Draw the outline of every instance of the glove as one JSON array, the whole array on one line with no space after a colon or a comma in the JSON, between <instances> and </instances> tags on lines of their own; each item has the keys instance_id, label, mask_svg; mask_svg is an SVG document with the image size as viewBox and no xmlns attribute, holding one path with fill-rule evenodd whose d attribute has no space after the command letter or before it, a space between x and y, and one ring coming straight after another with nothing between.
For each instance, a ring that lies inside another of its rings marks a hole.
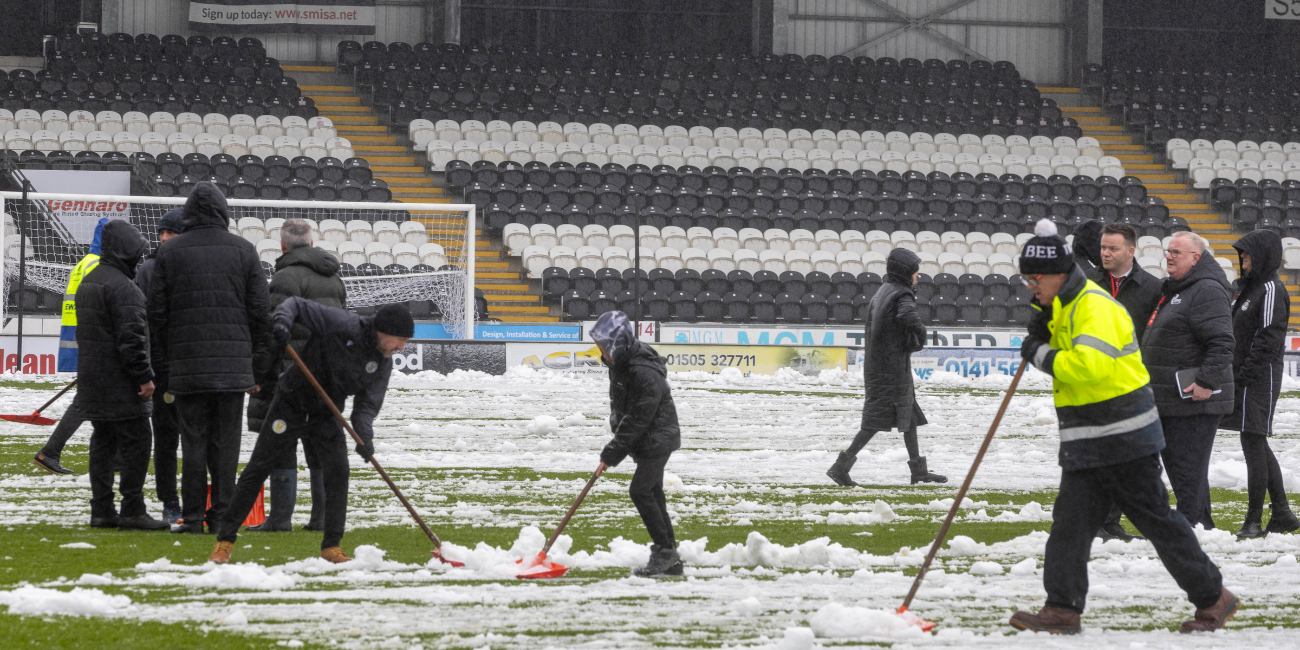
<instances>
[{"instance_id":1,"label":"glove","mask_svg":"<svg viewBox=\"0 0 1300 650\"><path fill-rule=\"evenodd\" d=\"M291 338L291 333L290 328L282 323L276 322L273 327L272 335L277 346L282 347L290 342Z\"/></svg>"},{"instance_id":2,"label":"glove","mask_svg":"<svg viewBox=\"0 0 1300 650\"><path fill-rule=\"evenodd\" d=\"M362 459L369 463L375 452L373 441L365 441L364 443L356 445L355 450Z\"/></svg>"},{"instance_id":3,"label":"glove","mask_svg":"<svg viewBox=\"0 0 1300 650\"><path fill-rule=\"evenodd\" d=\"M1051 375L1055 352L1044 340L1029 335L1024 339L1021 349L1021 356L1024 361Z\"/></svg>"}]
</instances>

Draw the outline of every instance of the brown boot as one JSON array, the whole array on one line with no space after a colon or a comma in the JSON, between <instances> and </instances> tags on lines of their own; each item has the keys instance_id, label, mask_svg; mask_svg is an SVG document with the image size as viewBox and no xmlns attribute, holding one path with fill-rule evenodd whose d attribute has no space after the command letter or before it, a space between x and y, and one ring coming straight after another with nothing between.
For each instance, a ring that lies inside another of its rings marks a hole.
<instances>
[{"instance_id":1,"label":"brown boot","mask_svg":"<svg viewBox=\"0 0 1300 650\"><path fill-rule=\"evenodd\" d=\"M1210 607L1197 610L1193 620L1185 621L1180 628L1181 633L1202 632L1208 632L1220 629L1230 620L1240 607L1240 600L1227 589L1223 587L1219 599Z\"/></svg>"},{"instance_id":2,"label":"brown boot","mask_svg":"<svg viewBox=\"0 0 1300 650\"><path fill-rule=\"evenodd\" d=\"M1077 634L1081 632L1080 614L1075 611L1065 608L1045 606L1036 614L1018 610L1011 618L1009 624L1016 629L1055 634Z\"/></svg>"},{"instance_id":3,"label":"brown boot","mask_svg":"<svg viewBox=\"0 0 1300 650\"><path fill-rule=\"evenodd\" d=\"M217 542L215 547L210 556L208 561L218 564L224 564L229 563L233 546L232 542Z\"/></svg>"},{"instance_id":4,"label":"brown boot","mask_svg":"<svg viewBox=\"0 0 1300 650\"><path fill-rule=\"evenodd\" d=\"M342 548L336 546L322 549L321 553L321 557L326 560L333 563L345 563L351 561L352 559L344 554L341 549Z\"/></svg>"}]
</instances>

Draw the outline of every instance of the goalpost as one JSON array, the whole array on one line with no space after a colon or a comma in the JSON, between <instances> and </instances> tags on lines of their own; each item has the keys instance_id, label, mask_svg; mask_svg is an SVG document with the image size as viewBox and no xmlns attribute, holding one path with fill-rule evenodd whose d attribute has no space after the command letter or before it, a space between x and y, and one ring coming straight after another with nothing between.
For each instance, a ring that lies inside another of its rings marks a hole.
<instances>
[{"instance_id":1,"label":"goalpost","mask_svg":"<svg viewBox=\"0 0 1300 650\"><path fill-rule=\"evenodd\" d=\"M416 300L431 300L440 310L442 323L452 338L473 339L475 318L474 274L476 214L474 205L456 204L343 202L239 199L228 198L232 232L246 231L255 239L259 223L267 240L283 219L298 218L317 224L314 234L317 244L358 269L358 274L343 278L347 291L347 306L353 308ZM164 213L187 202L185 197L122 196L44 193L0 192L3 280L4 317L15 315L9 295L20 280L19 252L25 245L24 285L63 295L72 269L88 252L94 228L100 216L125 219L141 230L154 249L158 245L157 223ZM266 260L279 255L278 241L259 245L259 257ZM423 223L429 246L422 246L418 227L400 225L409 221ZM365 220L371 227L347 229L348 222ZM368 237L382 244L368 248L362 243ZM390 259L407 267L380 265ZM328 219L343 222L342 232ZM26 238L17 234L20 223ZM398 224L396 233L389 222Z\"/></svg>"}]
</instances>

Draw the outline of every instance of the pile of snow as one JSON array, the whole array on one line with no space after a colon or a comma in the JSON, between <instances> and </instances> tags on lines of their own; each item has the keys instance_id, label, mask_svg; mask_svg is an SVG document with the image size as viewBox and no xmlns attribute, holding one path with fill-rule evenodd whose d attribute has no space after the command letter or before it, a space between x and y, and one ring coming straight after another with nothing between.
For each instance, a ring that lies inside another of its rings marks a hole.
<instances>
[{"instance_id":1,"label":"pile of snow","mask_svg":"<svg viewBox=\"0 0 1300 650\"><path fill-rule=\"evenodd\" d=\"M977 561L970 566L969 573L973 575L985 576L994 575L1001 575L1004 571L1003 567L998 563L989 561Z\"/></svg>"},{"instance_id":2,"label":"pile of snow","mask_svg":"<svg viewBox=\"0 0 1300 650\"><path fill-rule=\"evenodd\" d=\"M584 413L576 412L566 416L560 421L560 425L567 427L576 426L587 424L587 419Z\"/></svg>"},{"instance_id":3,"label":"pile of snow","mask_svg":"<svg viewBox=\"0 0 1300 650\"><path fill-rule=\"evenodd\" d=\"M815 640L815 636L813 630L807 628L797 627L794 627L785 629L783 637L776 645L776 650L811 650Z\"/></svg>"},{"instance_id":4,"label":"pile of snow","mask_svg":"<svg viewBox=\"0 0 1300 650\"><path fill-rule=\"evenodd\" d=\"M70 591L61 591L26 585L11 591L0 591L0 604L8 605L10 614L27 615L54 615L109 616L118 614L131 605L131 599L124 595L108 595L97 589L89 589L75 588Z\"/></svg>"},{"instance_id":5,"label":"pile of snow","mask_svg":"<svg viewBox=\"0 0 1300 650\"><path fill-rule=\"evenodd\" d=\"M222 619L221 624L227 627L244 627L248 625L248 619L246 614L240 609L236 608Z\"/></svg>"},{"instance_id":6,"label":"pile of snow","mask_svg":"<svg viewBox=\"0 0 1300 650\"><path fill-rule=\"evenodd\" d=\"M876 500L871 512L831 513L827 515L826 523L832 525L842 525L846 524L859 525L868 525L892 522L897 516L890 506L882 500Z\"/></svg>"},{"instance_id":7,"label":"pile of snow","mask_svg":"<svg viewBox=\"0 0 1300 650\"><path fill-rule=\"evenodd\" d=\"M62 544L58 547L68 549L96 549L96 546L88 543L82 542L77 542L73 543Z\"/></svg>"},{"instance_id":8,"label":"pile of snow","mask_svg":"<svg viewBox=\"0 0 1300 650\"><path fill-rule=\"evenodd\" d=\"M925 634L916 623L918 619L909 612L900 615L891 611L847 606L833 602L824 606L812 615L809 620L812 630L818 636L826 638L876 638L895 639L906 638L921 639Z\"/></svg>"},{"instance_id":9,"label":"pile of snow","mask_svg":"<svg viewBox=\"0 0 1300 650\"><path fill-rule=\"evenodd\" d=\"M554 417L547 415L540 415L533 418L526 427L527 432L534 435L548 435L557 432L560 425L558 420Z\"/></svg>"},{"instance_id":10,"label":"pile of snow","mask_svg":"<svg viewBox=\"0 0 1300 650\"><path fill-rule=\"evenodd\" d=\"M964 518L973 521L1010 522L1010 523L1051 521L1052 517L1050 512L1045 511L1039 503L1032 501L1020 509L1018 513L1011 510L1004 511L996 516L990 516L985 509L981 509Z\"/></svg>"}]
</instances>

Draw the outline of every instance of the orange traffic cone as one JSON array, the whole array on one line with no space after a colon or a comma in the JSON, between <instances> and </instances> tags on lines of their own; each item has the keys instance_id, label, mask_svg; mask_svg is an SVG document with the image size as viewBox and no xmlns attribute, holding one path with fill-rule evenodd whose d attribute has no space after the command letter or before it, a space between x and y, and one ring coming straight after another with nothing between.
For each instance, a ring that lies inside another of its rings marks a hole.
<instances>
[{"instance_id":1,"label":"orange traffic cone","mask_svg":"<svg viewBox=\"0 0 1300 650\"><path fill-rule=\"evenodd\" d=\"M257 497L248 515L243 523L244 526L254 526L263 524L266 520L264 494L265 496L265 486L261 486ZM208 488L207 503L206 507L211 509L211 486L209 483Z\"/></svg>"}]
</instances>

